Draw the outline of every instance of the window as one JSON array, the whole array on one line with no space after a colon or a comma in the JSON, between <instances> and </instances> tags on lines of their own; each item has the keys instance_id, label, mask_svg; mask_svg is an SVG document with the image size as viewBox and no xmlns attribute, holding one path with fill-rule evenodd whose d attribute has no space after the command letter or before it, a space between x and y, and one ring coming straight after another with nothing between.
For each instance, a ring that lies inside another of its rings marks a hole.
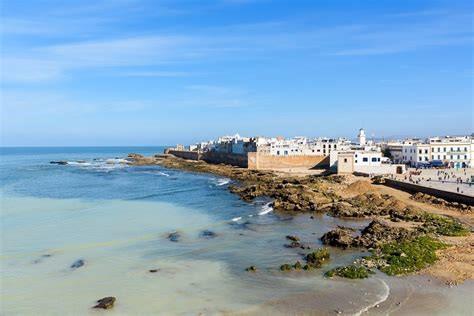
<instances>
[{"instance_id":1,"label":"window","mask_svg":"<svg viewBox=\"0 0 474 316\"><path fill-rule=\"evenodd\" d=\"M443 152L446 152L446 147L443 147Z\"/></svg>"},{"instance_id":2,"label":"window","mask_svg":"<svg viewBox=\"0 0 474 316\"><path fill-rule=\"evenodd\" d=\"M422 157L419 157L419 161L422 161Z\"/></svg>"},{"instance_id":3,"label":"window","mask_svg":"<svg viewBox=\"0 0 474 316\"><path fill-rule=\"evenodd\" d=\"M280 151L277 151L277 155L280 155Z\"/></svg>"},{"instance_id":4,"label":"window","mask_svg":"<svg viewBox=\"0 0 474 316\"><path fill-rule=\"evenodd\" d=\"M376 157L372 157L371 160L373 162L377 162L377 158Z\"/></svg>"},{"instance_id":5,"label":"window","mask_svg":"<svg viewBox=\"0 0 474 316\"><path fill-rule=\"evenodd\" d=\"M438 156L438 160L441 158L439 154Z\"/></svg>"},{"instance_id":6,"label":"window","mask_svg":"<svg viewBox=\"0 0 474 316\"><path fill-rule=\"evenodd\" d=\"M464 151L467 152L467 147L464 147Z\"/></svg>"},{"instance_id":7,"label":"window","mask_svg":"<svg viewBox=\"0 0 474 316\"><path fill-rule=\"evenodd\" d=\"M357 160L355 160L355 163L357 163Z\"/></svg>"},{"instance_id":8,"label":"window","mask_svg":"<svg viewBox=\"0 0 474 316\"><path fill-rule=\"evenodd\" d=\"M464 155L464 159L467 160L467 155Z\"/></svg>"},{"instance_id":9,"label":"window","mask_svg":"<svg viewBox=\"0 0 474 316\"><path fill-rule=\"evenodd\" d=\"M363 162L368 162L368 158L367 157L363 157Z\"/></svg>"},{"instance_id":10,"label":"window","mask_svg":"<svg viewBox=\"0 0 474 316\"><path fill-rule=\"evenodd\" d=\"M436 159L435 158L434 154L433 156L432 154L432 160Z\"/></svg>"},{"instance_id":11,"label":"window","mask_svg":"<svg viewBox=\"0 0 474 316\"><path fill-rule=\"evenodd\" d=\"M422 150L420 148L419 150L419 154L422 154Z\"/></svg>"},{"instance_id":12,"label":"window","mask_svg":"<svg viewBox=\"0 0 474 316\"><path fill-rule=\"evenodd\" d=\"M428 154L428 149L425 149L425 154Z\"/></svg>"},{"instance_id":13,"label":"window","mask_svg":"<svg viewBox=\"0 0 474 316\"><path fill-rule=\"evenodd\" d=\"M344 158L344 163L347 163L347 158Z\"/></svg>"},{"instance_id":14,"label":"window","mask_svg":"<svg viewBox=\"0 0 474 316\"><path fill-rule=\"evenodd\" d=\"M377 158L377 161L380 162L380 158Z\"/></svg>"},{"instance_id":15,"label":"window","mask_svg":"<svg viewBox=\"0 0 474 316\"><path fill-rule=\"evenodd\" d=\"M437 148L438 150L439 153L441 148L440 147Z\"/></svg>"}]
</instances>

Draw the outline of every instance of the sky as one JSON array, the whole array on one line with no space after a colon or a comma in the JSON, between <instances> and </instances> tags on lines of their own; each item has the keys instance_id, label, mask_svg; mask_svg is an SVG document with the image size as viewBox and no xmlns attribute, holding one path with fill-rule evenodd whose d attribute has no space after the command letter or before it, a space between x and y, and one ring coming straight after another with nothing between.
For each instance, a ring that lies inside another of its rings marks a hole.
<instances>
[{"instance_id":1,"label":"sky","mask_svg":"<svg viewBox=\"0 0 474 316\"><path fill-rule=\"evenodd\" d=\"M95 146L187 144L228 134L263 136L355 137L359 128L363 127L370 138L472 134L473 130L473 5L471 1L329 0L290 1L244 0L189 1L185 0L97 0L93 1L31 0L2 0L1 5L0 33L1 37L1 146Z\"/></svg>"}]
</instances>

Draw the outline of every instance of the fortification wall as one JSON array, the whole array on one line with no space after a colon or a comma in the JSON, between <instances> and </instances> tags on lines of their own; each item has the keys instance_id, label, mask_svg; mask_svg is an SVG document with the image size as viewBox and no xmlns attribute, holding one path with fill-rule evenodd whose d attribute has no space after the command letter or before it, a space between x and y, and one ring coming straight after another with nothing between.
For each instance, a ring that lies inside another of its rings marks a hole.
<instances>
[{"instance_id":1,"label":"fortification wall","mask_svg":"<svg viewBox=\"0 0 474 316\"><path fill-rule=\"evenodd\" d=\"M252 152L248 154L248 169L273 170L277 169L298 168L306 168L310 169L325 168L329 168L329 156L287 156L275 156L256 152Z\"/></svg>"},{"instance_id":2,"label":"fortification wall","mask_svg":"<svg viewBox=\"0 0 474 316\"><path fill-rule=\"evenodd\" d=\"M248 159L246 154L235 154L219 152L207 152L202 155L201 159L209 163L218 164L222 163L224 164L228 164L239 167L246 168L248 167Z\"/></svg>"},{"instance_id":3,"label":"fortification wall","mask_svg":"<svg viewBox=\"0 0 474 316\"><path fill-rule=\"evenodd\" d=\"M463 194L441 190L419 185L390 179L383 179L385 180L384 184L390 187L392 187L406 192L413 193L421 192L427 194L452 202L456 202L474 206L474 197Z\"/></svg>"},{"instance_id":4,"label":"fortification wall","mask_svg":"<svg viewBox=\"0 0 474 316\"><path fill-rule=\"evenodd\" d=\"M165 154L171 154L175 156L183 159L194 160L201 160L202 158L202 153L201 153L194 151L183 151L170 149L166 149L165 152Z\"/></svg>"}]
</instances>

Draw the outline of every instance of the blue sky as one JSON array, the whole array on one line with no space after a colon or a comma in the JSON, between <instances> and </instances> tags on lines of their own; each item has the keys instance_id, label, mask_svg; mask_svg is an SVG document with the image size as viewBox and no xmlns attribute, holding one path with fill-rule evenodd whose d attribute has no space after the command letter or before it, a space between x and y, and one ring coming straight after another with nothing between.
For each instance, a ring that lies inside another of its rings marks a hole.
<instances>
[{"instance_id":1,"label":"blue sky","mask_svg":"<svg viewBox=\"0 0 474 316\"><path fill-rule=\"evenodd\" d=\"M1 103L2 145L13 146L50 145L150 145L188 143L225 134L260 135L354 137L359 127L364 127L368 135L378 137L469 134L473 132L473 6L470 1L328 0L296 1L234 0L199 1L119 0L74 1L48 0L38 1L4 0L1 12Z\"/></svg>"}]
</instances>

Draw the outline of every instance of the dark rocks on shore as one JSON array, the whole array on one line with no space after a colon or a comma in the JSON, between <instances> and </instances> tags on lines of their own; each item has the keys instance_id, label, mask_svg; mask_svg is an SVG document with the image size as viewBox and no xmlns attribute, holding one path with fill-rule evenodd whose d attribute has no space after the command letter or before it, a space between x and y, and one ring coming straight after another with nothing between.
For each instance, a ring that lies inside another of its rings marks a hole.
<instances>
[{"instance_id":1,"label":"dark rocks on shore","mask_svg":"<svg viewBox=\"0 0 474 316\"><path fill-rule=\"evenodd\" d=\"M177 242L180 241L181 237L181 234L178 232L171 232L173 233L169 233L167 238L171 241L173 242Z\"/></svg>"},{"instance_id":2,"label":"dark rocks on shore","mask_svg":"<svg viewBox=\"0 0 474 316\"><path fill-rule=\"evenodd\" d=\"M321 238L323 244L339 247L345 249L349 247L377 248L383 244L393 242L397 242L414 237L417 233L414 231L410 231L404 228L390 226L378 220L373 220L368 226L361 230L360 235L354 235L353 231L349 228L339 227L324 234Z\"/></svg>"},{"instance_id":3,"label":"dark rocks on shore","mask_svg":"<svg viewBox=\"0 0 474 316\"><path fill-rule=\"evenodd\" d=\"M72 269L77 269L85 265L85 261L83 259L79 259L74 262L73 263L70 267Z\"/></svg>"},{"instance_id":4,"label":"dark rocks on shore","mask_svg":"<svg viewBox=\"0 0 474 316\"><path fill-rule=\"evenodd\" d=\"M247 272L256 272L257 270L256 266L253 265L248 267L245 269Z\"/></svg>"},{"instance_id":5,"label":"dark rocks on shore","mask_svg":"<svg viewBox=\"0 0 474 316\"><path fill-rule=\"evenodd\" d=\"M114 306L116 299L115 297L104 297L104 298L97 300L97 304L92 308L103 309L110 309Z\"/></svg>"},{"instance_id":6,"label":"dark rocks on shore","mask_svg":"<svg viewBox=\"0 0 474 316\"><path fill-rule=\"evenodd\" d=\"M473 209L473 207L462 203L453 202L449 202L443 199L433 196L419 192L413 195L412 194L411 199L418 201L427 203L435 205L440 205L449 208L455 209L461 211L459 212L467 213L471 213Z\"/></svg>"},{"instance_id":7,"label":"dark rocks on shore","mask_svg":"<svg viewBox=\"0 0 474 316\"><path fill-rule=\"evenodd\" d=\"M345 249L351 247L353 243L354 238L353 235L353 231L349 229L341 227L339 227L326 233L321 237L322 244L338 247Z\"/></svg>"},{"instance_id":8,"label":"dark rocks on shore","mask_svg":"<svg viewBox=\"0 0 474 316\"><path fill-rule=\"evenodd\" d=\"M217 233L214 232L209 230L204 230L200 233L200 237L203 238L209 239L217 237Z\"/></svg>"}]
</instances>

